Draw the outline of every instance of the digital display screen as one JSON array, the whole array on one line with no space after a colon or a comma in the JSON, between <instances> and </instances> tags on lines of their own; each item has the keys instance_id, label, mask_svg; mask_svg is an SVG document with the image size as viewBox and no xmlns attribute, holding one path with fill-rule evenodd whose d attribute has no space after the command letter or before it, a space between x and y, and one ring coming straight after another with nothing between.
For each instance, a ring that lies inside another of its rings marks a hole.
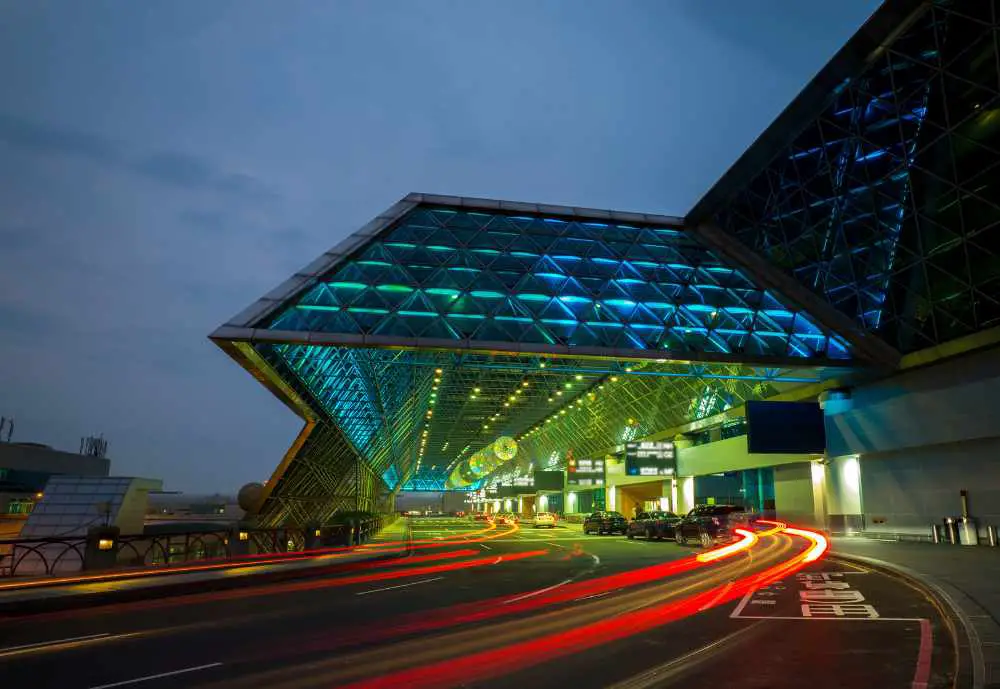
<instances>
[{"instance_id":1,"label":"digital display screen","mask_svg":"<svg viewBox=\"0 0 1000 689\"><path fill-rule=\"evenodd\" d=\"M670 441L646 441L642 442L630 442L625 444L626 474L632 476L673 476L676 471L676 456L674 443Z\"/></svg>"},{"instance_id":2,"label":"digital display screen","mask_svg":"<svg viewBox=\"0 0 1000 689\"><path fill-rule=\"evenodd\" d=\"M823 412L818 403L749 401L746 404L747 434L748 453L778 454L823 453L826 449L825 426Z\"/></svg>"},{"instance_id":3,"label":"digital display screen","mask_svg":"<svg viewBox=\"0 0 1000 689\"><path fill-rule=\"evenodd\" d=\"M562 491L564 486L564 473L561 471L535 471L533 474L534 487L538 490L549 490Z\"/></svg>"},{"instance_id":4,"label":"digital display screen","mask_svg":"<svg viewBox=\"0 0 1000 689\"><path fill-rule=\"evenodd\" d=\"M592 486L605 486L605 459L570 459L567 464L566 485L571 486L585 487Z\"/></svg>"}]
</instances>

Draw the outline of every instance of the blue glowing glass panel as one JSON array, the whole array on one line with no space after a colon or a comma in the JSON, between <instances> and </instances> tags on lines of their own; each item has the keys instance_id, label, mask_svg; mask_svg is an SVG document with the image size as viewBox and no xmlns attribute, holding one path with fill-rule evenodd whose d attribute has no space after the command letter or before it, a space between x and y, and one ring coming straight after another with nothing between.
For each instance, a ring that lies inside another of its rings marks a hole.
<instances>
[{"instance_id":1,"label":"blue glowing glass panel","mask_svg":"<svg viewBox=\"0 0 1000 689\"><path fill-rule=\"evenodd\" d=\"M516 216L420 205L349 257L272 320L269 327L276 330L385 336L390 338L481 341L663 351L675 355L719 354L737 357L747 354L764 357L850 359L844 343L806 314L788 309L781 296L762 288L751 276L730 266L686 232L673 228L591 223L541 216ZM351 438L364 445L367 432L362 424Z\"/></svg>"}]
</instances>

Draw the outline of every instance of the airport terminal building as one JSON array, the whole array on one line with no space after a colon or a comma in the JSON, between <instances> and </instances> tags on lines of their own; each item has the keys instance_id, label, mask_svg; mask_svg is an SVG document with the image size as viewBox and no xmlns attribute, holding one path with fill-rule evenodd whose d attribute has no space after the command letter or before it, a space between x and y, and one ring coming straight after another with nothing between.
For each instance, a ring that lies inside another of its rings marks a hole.
<instances>
[{"instance_id":1,"label":"airport terminal building","mask_svg":"<svg viewBox=\"0 0 1000 689\"><path fill-rule=\"evenodd\" d=\"M263 488L252 511L263 525L324 521L340 510L388 510L399 490L466 489L475 508L568 512L664 508L681 512L700 502L737 501L784 518L844 530L915 533L961 510L960 491L967 490L970 513L984 524L1000 520L1000 474L991 468L1000 451L1000 427L991 403L1000 393L1000 60L996 2L888 0L685 217L411 193L212 333L210 338L304 420L304 427Z\"/></svg>"}]
</instances>

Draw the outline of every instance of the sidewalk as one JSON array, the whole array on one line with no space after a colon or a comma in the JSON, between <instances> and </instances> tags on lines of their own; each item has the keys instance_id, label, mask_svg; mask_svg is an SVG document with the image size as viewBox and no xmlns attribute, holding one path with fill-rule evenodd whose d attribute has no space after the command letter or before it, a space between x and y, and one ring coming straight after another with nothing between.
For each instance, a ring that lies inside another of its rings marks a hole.
<instances>
[{"instance_id":1,"label":"sidewalk","mask_svg":"<svg viewBox=\"0 0 1000 689\"><path fill-rule=\"evenodd\" d=\"M882 541L863 538L832 538L831 555L840 555L879 567L897 570L926 584L953 608L968 636L973 663L973 687L988 687L1000 682L1000 577L1000 548Z\"/></svg>"},{"instance_id":2,"label":"sidewalk","mask_svg":"<svg viewBox=\"0 0 1000 689\"><path fill-rule=\"evenodd\" d=\"M15 579L0 579L0 617L10 614L26 614L123 602L147 598L218 590L273 581L314 576L341 565L369 560L386 559L402 556L406 552L390 547L395 543L403 546L410 540L407 520L399 519L366 544L351 551L325 553L310 557L263 563L256 563L252 560L246 563L192 563L174 568L126 572L111 571L80 575L76 581L59 584L36 579L19 582ZM275 554L262 554L255 559L275 558ZM371 546L389 546L389 553ZM288 553L293 559L296 553Z\"/></svg>"}]
</instances>

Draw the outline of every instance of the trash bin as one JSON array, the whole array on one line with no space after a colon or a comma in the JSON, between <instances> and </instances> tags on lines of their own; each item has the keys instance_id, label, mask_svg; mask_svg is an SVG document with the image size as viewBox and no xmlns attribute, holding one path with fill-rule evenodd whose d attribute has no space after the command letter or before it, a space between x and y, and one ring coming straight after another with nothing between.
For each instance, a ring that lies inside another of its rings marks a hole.
<instances>
[{"instance_id":1,"label":"trash bin","mask_svg":"<svg viewBox=\"0 0 1000 689\"><path fill-rule=\"evenodd\" d=\"M963 517L958 520L959 544L966 545L975 546L979 544L978 523L974 518Z\"/></svg>"},{"instance_id":2,"label":"trash bin","mask_svg":"<svg viewBox=\"0 0 1000 689\"><path fill-rule=\"evenodd\" d=\"M959 517L946 517L943 521L945 533L944 541L951 544L958 544L958 522L963 518Z\"/></svg>"}]
</instances>

